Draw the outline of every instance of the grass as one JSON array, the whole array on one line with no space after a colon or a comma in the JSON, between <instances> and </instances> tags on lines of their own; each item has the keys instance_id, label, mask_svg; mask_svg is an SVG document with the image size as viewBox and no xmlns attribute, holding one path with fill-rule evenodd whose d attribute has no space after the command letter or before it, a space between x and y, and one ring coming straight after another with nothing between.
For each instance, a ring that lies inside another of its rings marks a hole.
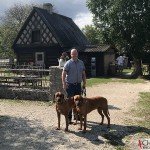
<instances>
[{"instance_id":1,"label":"grass","mask_svg":"<svg viewBox=\"0 0 150 150\"><path fill-rule=\"evenodd\" d=\"M135 84L138 83L143 83L146 81L143 79L127 79L113 78L89 78L91 79L87 79L87 85L88 87L99 84L106 84L112 82L129 83Z\"/></svg>"},{"instance_id":2,"label":"grass","mask_svg":"<svg viewBox=\"0 0 150 150\"><path fill-rule=\"evenodd\" d=\"M128 132L131 132L132 134L132 135L125 137L129 144L134 138L134 141L137 141L139 139L145 139L149 138L150 132L150 106L150 92L140 92L139 95L140 96L139 100L136 104L135 107L128 112L133 117L129 118L128 117L128 122L126 119L126 125L127 125L131 126ZM121 146L116 147L117 150L124 150L128 149L128 146L124 145L126 146L119 147ZM137 127L138 131L139 132L134 133L135 131L135 129L131 127L133 126ZM133 146L132 144L131 146Z\"/></svg>"},{"instance_id":3,"label":"grass","mask_svg":"<svg viewBox=\"0 0 150 150\"><path fill-rule=\"evenodd\" d=\"M137 104L137 109L135 110L136 116L142 118L142 120L136 122L139 124L139 125L147 128L150 128L150 92L143 92L139 93L140 97L139 102Z\"/></svg>"},{"instance_id":4,"label":"grass","mask_svg":"<svg viewBox=\"0 0 150 150\"><path fill-rule=\"evenodd\" d=\"M129 123L133 124L134 123L138 125L139 126L145 127L146 128L150 128L150 92L140 92L139 95L140 97L137 103L136 102L136 106L132 109L131 110L129 113L133 115L134 117L138 117L136 118L138 119L133 122L132 121L133 120L129 120L132 122Z\"/></svg>"},{"instance_id":5,"label":"grass","mask_svg":"<svg viewBox=\"0 0 150 150\"><path fill-rule=\"evenodd\" d=\"M89 87L94 85L101 84L106 84L112 82L128 83L134 84L139 83L144 83L145 81L145 79L144 78L130 79L126 79L123 77L132 73L134 68L130 68L132 69L124 69L123 72L123 76L118 78L119 77L110 78L112 77L108 78L110 77L105 78L107 77L92 78L87 79L87 86L89 86Z\"/></svg>"}]
</instances>

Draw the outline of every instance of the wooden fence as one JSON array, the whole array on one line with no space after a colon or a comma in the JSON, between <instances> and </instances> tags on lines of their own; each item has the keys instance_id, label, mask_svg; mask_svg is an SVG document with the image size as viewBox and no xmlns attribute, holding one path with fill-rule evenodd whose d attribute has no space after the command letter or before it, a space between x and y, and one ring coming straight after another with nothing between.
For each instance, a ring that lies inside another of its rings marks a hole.
<instances>
[{"instance_id":1,"label":"wooden fence","mask_svg":"<svg viewBox=\"0 0 150 150\"><path fill-rule=\"evenodd\" d=\"M62 68L55 66L48 69L44 69L39 67L40 66L29 66L31 67L23 66L19 66L14 68L13 69L9 67L5 67L0 68L0 98L11 99L19 99L38 100L47 100L45 101L53 100L53 96L56 91L63 91L61 83L61 76Z\"/></svg>"}]
</instances>

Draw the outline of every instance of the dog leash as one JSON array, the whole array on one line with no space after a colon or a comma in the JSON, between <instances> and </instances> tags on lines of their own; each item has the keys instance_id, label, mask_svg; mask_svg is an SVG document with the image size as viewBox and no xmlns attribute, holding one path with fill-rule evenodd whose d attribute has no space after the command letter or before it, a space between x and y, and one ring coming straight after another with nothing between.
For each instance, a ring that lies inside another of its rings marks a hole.
<instances>
[{"instance_id":1,"label":"dog leash","mask_svg":"<svg viewBox=\"0 0 150 150\"><path fill-rule=\"evenodd\" d=\"M82 87L82 91L81 92L82 96L86 97L86 88L84 87Z\"/></svg>"}]
</instances>

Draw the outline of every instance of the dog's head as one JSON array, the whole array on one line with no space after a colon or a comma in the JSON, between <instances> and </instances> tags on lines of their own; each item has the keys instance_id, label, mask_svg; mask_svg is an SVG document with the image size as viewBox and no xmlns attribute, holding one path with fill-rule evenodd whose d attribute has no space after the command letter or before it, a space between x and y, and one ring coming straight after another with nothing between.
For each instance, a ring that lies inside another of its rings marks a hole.
<instances>
[{"instance_id":1,"label":"dog's head","mask_svg":"<svg viewBox=\"0 0 150 150\"><path fill-rule=\"evenodd\" d=\"M80 107L83 103L84 102L84 98L80 95L75 95L74 97L74 101L77 107Z\"/></svg>"},{"instance_id":2,"label":"dog's head","mask_svg":"<svg viewBox=\"0 0 150 150\"><path fill-rule=\"evenodd\" d=\"M64 100L64 94L60 92L56 92L54 95L54 102L56 102L56 104L62 104Z\"/></svg>"}]
</instances>

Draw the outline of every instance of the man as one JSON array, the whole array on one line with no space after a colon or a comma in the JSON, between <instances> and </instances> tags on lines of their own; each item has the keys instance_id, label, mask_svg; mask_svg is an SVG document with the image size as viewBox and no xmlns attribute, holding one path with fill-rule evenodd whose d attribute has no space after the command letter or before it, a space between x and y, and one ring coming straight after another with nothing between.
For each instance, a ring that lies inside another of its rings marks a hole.
<instances>
[{"instance_id":1,"label":"man","mask_svg":"<svg viewBox=\"0 0 150 150\"><path fill-rule=\"evenodd\" d=\"M86 87L86 78L85 67L83 61L82 62L79 58L78 60L78 53L76 49L72 49L70 55L71 55L71 59L66 62L63 69L62 74L62 80L63 88L67 93L67 97L71 97L75 95L81 95L81 83L83 80L83 87ZM72 110L71 110L68 115L69 123L69 124L73 123L71 122L72 118Z\"/></svg>"},{"instance_id":2,"label":"man","mask_svg":"<svg viewBox=\"0 0 150 150\"><path fill-rule=\"evenodd\" d=\"M118 68L118 72L120 76L121 75L124 67L124 61L125 61L124 57L120 54L118 58L116 59Z\"/></svg>"}]
</instances>

